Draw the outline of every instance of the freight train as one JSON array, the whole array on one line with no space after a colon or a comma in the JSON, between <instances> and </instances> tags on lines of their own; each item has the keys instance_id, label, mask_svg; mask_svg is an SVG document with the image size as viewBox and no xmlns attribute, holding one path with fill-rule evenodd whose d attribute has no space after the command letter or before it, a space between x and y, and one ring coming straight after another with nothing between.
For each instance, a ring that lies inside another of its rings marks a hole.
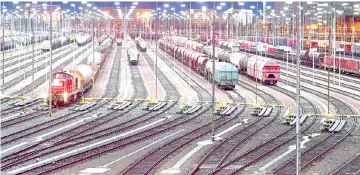
<instances>
[{"instance_id":1,"label":"freight train","mask_svg":"<svg viewBox=\"0 0 360 175\"><path fill-rule=\"evenodd\" d=\"M204 54L209 57L214 57L218 60L224 62L230 63L236 67L239 73L247 75L255 80L259 81L264 84L275 85L280 79L280 66L274 61L270 59L261 56L257 56L250 54L242 53L238 52L239 50L239 44L233 41L227 42L220 42L220 47L215 47L215 54L213 54L213 46L205 46L197 42L191 41L183 37L171 37L165 38L168 42L173 43L178 46L182 46L190 49L195 52ZM185 60L188 56L190 60L194 60L199 59L198 56L191 55L185 54ZM169 47L173 47L170 44Z\"/></svg>"},{"instance_id":2,"label":"freight train","mask_svg":"<svg viewBox=\"0 0 360 175\"><path fill-rule=\"evenodd\" d=\"M111 50L113 41L112 38L106 38L102 43L102 44L97 47L95 52L89 55L87 64L81 64L77 66L69 71L62 71L53 73L52 77L51 92L47 98L47 102L49 103L50 95L52 96L52 105L59 105L68 104L73 102L77 100L87 92L91 88L98 76L98 72L103 65L108 55Z\"/></svg>"},{"instance_id":3,"label":"freight train","mask_svg":"<svg viewBox=\"0 0 360 175\"><path fill-rule=\"evenodd\" d=\"M253 43L261 43L269 45L285 46L294 47L296 46L296 39L283 37L260 37L256 38L254 37L250 37L249 41L246 42ZM338 53L344 53L347 55L355 55L360 56L360 43L357 41L353 42L343 41L336 41L335 44L335 51ZM308 40L310 39L305 39L303 43L303 48L307 50L311 48L315 48L322 52L328 51L329 47L329 40L327 40L319 38L320 39L316 39ZM225 40L220 38L215 40L216 45L219 45L220 41L221 42Z\"/></svg>"},{"instance_id":4,"label":"freight train","mask_svg":"<svg viewBox=\"0 0 360 175\"><path fill-rule=\"evenodd\" d=\"M41 48L43 52L48 52L46 51L54 50L70 43L70 37L66 36L60 36L62 37L54 38L52 40L50 44L50 40L44 40L41 45Z\"/></svg>"},{"instance_id":5,"label":"freight train","mask_svg":"<svg viewBox=\"0 0 360 175\"><path fill-rule=\"evenodd\" d=\"M231 90L235 87L238 82L238 77L239 73L235 66L231 64L223 62L219 62L215 60L210 60L208 56L205 54L197 52L189 48L192 46L189 42L186 46L186 43L176 40L176 42L170 41L170 38L167 42L167 38L158 40L160 44L159 48L171 55L175 54L175 58L179 60L183 64L210 80L214 79L214 83L215 82L219 88ZM215 72L213 72L213 61L216 61L215 66ZM196 47L201 45L196 44L194 47L196 50ZM179 45L173 44L178 43Z\"/></svg>"},{"instance_id":6,"label":"freight train","mask_svg":"<svg viewBox=\"0 0 360 175\"><path fill-rule=\"evenodd\" d=\"M8 35L4 37L1 36L0 43L0 50L2 51L12 49L16 47L16 45L20 45L25 46L31 44L39 43L49 38L48 32L34 32L35 37L32 37L32 33L27 34L20 32L15 32L10 35ZM59 34L57 33L53 33L53 34L54 37L58 37Z\"/></svg>"},{"instance_id":7,"label":"freight train","mask_svg":"<svg viewBox=\"0 0 360 175\"><path fill-rule=\"evenodd\" d=\"M311 52L308 50L300 50L300 56L301 64L306 66L319 68L323 69L327 69L339 71L342 73L355 75L356 76L360 76L360 59L354 59L335 56L329 56L322 52ZM264 44L264 52L259 54L264 54L265 56L285 61L296 63L296 55L292 53L289 53L290 47L284 46L273 46ZM240 50L245 52L249 52L255 54L256 50L249 50L250 47L256 46L256 43L247 41L240 40Z\"/></svg>"}]
</instances>

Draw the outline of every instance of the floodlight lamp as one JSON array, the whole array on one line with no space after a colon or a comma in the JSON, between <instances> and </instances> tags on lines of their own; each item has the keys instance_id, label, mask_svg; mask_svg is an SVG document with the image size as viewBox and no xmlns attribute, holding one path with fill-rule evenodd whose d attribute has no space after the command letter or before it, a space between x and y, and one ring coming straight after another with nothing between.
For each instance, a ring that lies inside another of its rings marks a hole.
<instances>
[{"instance_id":1,"label":"floodlight lamp","mask_svg":"<svg viewBox=\"0 0 360 175\"><path fill-rule=\"evenodd\" d=\"M138 2L133 2L133 5L138 5Z\"/></svg>"},{"instance_id":2,"label":"floodlight lamp","mask_svg":"<svg viewBox=\"0 0 360 175\"><path fill-rule=\"evenodd\" d=\"M181 7L185 7L186 5L185 4L181 4Z\"/></svg>"},{"instance_id":3,"label":"floodlight lamp","mask_svg":"<svg viewBox=\"0 0 360 175\"><path fill-rule=\"evenodd\" d=\"M118 2L113 3L118 6L119 5L121 4Z\"/></svg>"},{"instance_id":4,"label":"floodlight lamp","mask_svg":"<svg viewBox=\"0 0 360 175\"><path fill-rule=\"evenodd\" d=\"M219 4L222 6L225 6L227 4L223 2Z\"/></svg>"},{"instance_id":5,"label":"floodlight lamp","mask_svg":"<svg viewBox=\"0 0 360 175\"><path fill-rule=\"evenodd\" d=\"M169 4L164 4L165 9L166 8L169 7Z\"/></svg>"}]
</instances>

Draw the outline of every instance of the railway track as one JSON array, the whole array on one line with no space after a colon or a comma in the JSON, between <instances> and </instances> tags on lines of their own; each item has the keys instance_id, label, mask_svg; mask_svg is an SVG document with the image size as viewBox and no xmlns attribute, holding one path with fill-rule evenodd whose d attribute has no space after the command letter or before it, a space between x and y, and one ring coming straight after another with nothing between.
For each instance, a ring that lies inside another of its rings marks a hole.
<instances>
[{"instance_id":1,"label":"railway track","mask_svg":"<svg viewBox=\"0 0 360 175\"><path fill-rule=\"evenodd\" d=\"M34 82L27 85L23 88L17 91L12 93L11 95L24 94L25 94L31 91L33 87L35 88L39 86L43 83L50 77L50 73L48 71L47 74L37 78ZM67 65L71 63L72 61L72 59L68 59L59 65L53 68L53 72L60 71ZM76 54L75 53L74 57L78 57L82 55L84 53L80 52ZM53 57L53 62L57 61L58 60L62 58L60 57L59 57L55 59ZM92 48L90 47L93 45L89 44L86 49ZM30 71L30 74L27 74L27 76L33 75L31 74L34 73ZM46 67L45 62L42 66L43 68ZM87 58L87 56L85 56L84 60L88 59ZM84 46L79 49L83 49ZM12 84L17 83L18 83L17 81ZM8 83L10 83L9 81Z\"/></svg>"},{"instance_id":2,"label":"railway track","mask_svg":"<svg viewBox=\"0 0 360 175\"><path fill-rule=\"evenodd\" d=\"M3 76L7 77L8 76L31 66L33 62L31 61L32 55L30 52L30 56L29 56L25 58L21 59L21 61L14 62L10 65L5 66L6 68L10 67L9 68L14 65L17 65L16 67L13 68L4 72L4 73L0 78L4 77ZM36 56L34 59L34 64L36 64L41 61L45 60L46 58L50 57L50 53L49 52L45 53L41 51L39 51L41 52L34 55ZM60 48L53 51L53 54L54 56L61 53L61 56L64 55L63 51L65 54L69 54L71 50L71 46L68 45ZM23 63L23 62L25 60L29 62ZM18 65L16 64L20 64ZM37 69L36 67L35 69ZM68 52L65 52L66 51Z\"/></svg>"},{"instance_id":3,"label":"railway track","mask_svg":"<svg viewBox=\"0 0 360 175\"><path fill-rule=\"evenodd\" d=\"M353 118L354 120L352 124L349 129L345 132L335 133L329 133L326 137L307 149L301 153L301 160L302 164L301 169L303 170L305 169L313 163L321 158L326 155L329 151L335 147L345 139L354 129L356 125L356 118ZM296 169L296 157L288 161L284 164L275 170L274 169L273 174L278 174L285 175L289 174L293 175L295 173Z\"/></svg>"},{"instance_id":4,"label":"railway track","mask_svg":"<svg viewBox=\"0 0 360 175\"><path fill-rule=\"evenodd\" d=\"M10 55L9 58L5 58L4 62L9 62L11 63L7 63L4 65L4 69L5 68L18 64L20 62L22 62L26 60L32 59L32 50L30 51L25 53L21 53L17 55L11 57ZM40 48L36 48L38 49L34 49L34 55L35 57L40 55L43 54L43 53ZM3 66L1 65L0 69L3 69ZM18 58L20 57L20 58L20 59L17 59ZM25 58L21 58L21 57L23 57ZM16 60L14 61L15 58Z\"/></svg>"},{"instance_id":5,"label":"railway track","mask_svg":"<svg viewBox=\"0 0 360 175\"><path fill-rule=\"evenodd\" d=\"M64 115L60 117L63 121L58 123L58 119L43 123L44 124L39 124L35 126L31 130L35 133L42 131L44 129L55 126L58 124L63 123L70 120L69 117L76 112L71 112L71 113ZM7 108L2 110L2 115L5 115L10 114L15 112L19 112L25 109L38 104L43 100L39 99L35 100L35 101L25 105L17 107L13 106ZM10 135L2 137L3 139L1 145L5 145L11 142L7 142L9 141L14 141L34 133L29 130L26 131L28 132L22 132L21 134L17 133L14 133ZM11 123L16 124L29 121L29 120L34 119L34 116L39 117L41 116L37 114L35 115L34 115L23 117L16 118L11 121ZM34 88L35 88L42 84L46 79L45 75L37 79L34 83ZM31 84L14 93L14 94L21 93L19 92L25 93L30 92L32 88L32 84ZM53 70L56 71L63 69L61 68L63 67L71 62L70 58L69 60L58 66ZM81 115L77 115L70 118L72 118L73 119L80 116ZM1 128L4 128L11 126L9 125L3 125L6 126ZM2 103L11 101L9 100L11 99L7 100L6 100ZM74 56L79 56L80 54L80 53L76 55ZM46 113L40 112L40 114L44 114ZM14 135L16 135L19 137L14 137ZM9 140L6 140L10 138L14 138ZM50 74L48 72L48 78ZM83 59L86 60L86 57ZM41 129L36 129L36 128L40 128Z\"/></svg>"},{"instance_id":6,"label":"railway track","mask_svg":"<svg viewBox=\"0 0 360 175\"><path fill-rule=\"evenodd\" d=\"M319 159L341 142L352 132L356 125L356 117L353 122L349 129L345 132L335 133L330 133L326 135L327 136L309 148L302 152L302 159L303 165L300 169L304 169L306 168ZM331 102L337 110L338 114L354 114L354 110L349 106L345 103L333 97L330 97ZM292 174L295 172L295 168L296 158L292 158L292 159L288 161L277 169L272 172L275 174ZM310 93L312 93L322 98L326 99L327 97L326 95L319 92L313 91L315 90L310 91L310 90L305 88L304 90ZM293 86L295 86L294 83L289 83Z\"/></svg>"},{"instance_id":7,"label":"railway track","mask_svg":"<svg viewBox=\"0 0 360 175\"><path fill-rule=\"evenodd\" d=\"M21 155L23 161L18 163L22 163L42 157L58 151L64 150L67 148L75 147L77 145L87 143L93 140L103 138L112 134L120 132L133 127L140 124L140 123L144 123L150 119L163 113L176 104L174 103L164 110L154 116L148 116L151 112L145 114L115 126L91 133L85 132L87 133L80 133L73 137L68 137L64 139L53 144L54 146L47 148L47 152L37 155L30 152L27 156L33 156L25 160L23 159L24 155ZM167 96L172 100L176 100L179 96L175 89L170 89L168 84L164 81L160 81L166 86L164 86L167 90L171 96ZM136 67L132 67L132 74L135 82L141 82L140 73ZM140 85L135 87L135 94L143 94L145 99L145 88L142 83ZM140 89L140 91L136 90L136 89ZM61 146L65 144L66 146ZM124 114L126 113L121 113Z\"/></svg>"},{"instance_id":8,"label":"railway track","mask_svg":"<svg viewBox=\"0 0 360 175\"><path fill-rule=\"evenodd\" d=\"M31 46L27 46L27 47L31 47L31 48L22 48L24 49L22 50L27 49L31 50L23 53L22 53L14 55L13 55L11 59L11 56L8 55L12 53L9 52L15 52L15 50L14 49L10 50L3 51L1 52L5 52L5 59L3 59L4 62L8 61L12 61L10 60L12 59L20 57L27 54L32 53L32 49L32 44ZM35 44L34 48L35 46L34 51L36 51L41 50L40 45L41 47L41 43L37 43L39 44ZM1 68L2 70L2 67Z\"/></svg>"},{"instance_id":9,"label":"railway track","mask_svg":"<svg viewBox=\"0 0 360 175\"><path fill-rule=\"evenodd\" d=\"M1 113L2 111L1 115L7 115L12 113L17 112L24 110L24 109L40 103L42 101L39 99L37 100L36 100L28 104L26 104L22 106L11 106L7 108L3 109L2 109Z\"/></svg>"},{"instance_id":10,"label":"railway track","mask_svg":"<svg viewBox=\"0 0 360 175\"><path fill-rule=\"evenodd\" d=\"M1 122L1 129L8 128L20 123L27 122L31 120L39 117L46 114L48 112L33 112L31 113L26 113L28 114L21 115L17 117L4 121Z\"/></svg>"},{"instance_id":11,"label":"railway track","mask_svg":"<svg viewBox=\"0 0 360 175\"><path fill-rule=\"evenodd\" d=\"M149 129L140 133L138 133L132 136L127 137L111 143L109 143L76 155L77 159L76 162L79 161L86 160L91 157L96 156L109 151L114 150L120 147L123 147L129 144L135 143L144 139L145 138L157 135L158 134L166 131L172 128L177 126L182 123L189 121L190 120L186 118L188 117L183 116L173 120L174 121L169 121L154 128ZM43 171L45 167L46 168L46 172L50 172L57 169L64 167L65 166L63 163L64 166L60 167L54 167L50 168L51 165L45 165L48 167L42 166L41 168ZM164 81L161 82L166 86L163 87L169 87L166 85L170 85L168 80ZM159 75L159 79L165 78L165 77L160 71ZM66 166L71 165L71 161L69 161L66 165ZM63 161L68 158L63 158L65 159L63 159L58 161ZM177 95L176 100L180 97ZM175 89L173 89L173 92L176 92ZM150 65L154 64L150 62ZM124 145L122 145L118 143L122 143ZM39 170L35 172L39 173ZM135 77L140 77L139 75ZM115 148L111 148L114 147L115 145Z\"/></svg>"},{"instance_id":12,"label":"railway track","mask_svg":"<svg viewBox=\"0 0 360 175\"><path fill-rule=\"evenodd\" d=\"M330 174L335 175L352 174L356 175L360 174L360 153L356 155L353 158L347 162Z\"/></svg>"},{"instance_id":13,"label":"railway track","mask_svg":"<svg viewBox=\"0 0 360 175\"><path fill-rule=\"evenodd\" d=\"M105 101L101 101L103 102L98 103L98 105L92 108L88 111L82 112L71 112L58 117L52 120L38 124L27 129L16 132L13 133L2 137L2 141L1 146L8 144L25 137L45 130L54 127L58 126L64 123L72 120L77 118L81 118L82 116L91 112L94 111L108 103ZM117 93L117 87L116 89L112 88L109 87L107 92L110 91L115 91L108 94L107 93L108 97L114 97ZM38 143L28 148L31 148L46 142L46 140ZM4 161L5 160L7 156L3 156L2 161ZM113 68L118 68L115 63ZM116 79L113 81L116 82ZM119 72L114 72L117 73ZM74 114L76 115L71 115Z\"/></svg>"},{"instance_id":14,"label":"railway track","mask_svg":"<svg viewBox=\"0 0 360 175\"><path fill-rule=\"evenodd\" d=\"M344 102L332 96L329 96L330 102L334 106L336 110L336 114L344 114L344 115L348 114L353 115L355 114L355 110ZM309 89L309 88L302 85L300 85L301 90L302 90L315 95L324 99L328 99L327 94L323 94L323 92L315 91L317 90ZM293 87L296 87L296 84L290 81L282 79L281 81L288 84L289 85Z\"/></svg>"},{"instance_id":15,"label":"railway track","mask_svg":"<svg viewBox=\"0 0 360 175\"><path fill-rule=\"evenodd\" d=\"M204 165L216 164L214 170L218 168L224 163L227 158L233 154L238 152L241 147L238 147L244 143L253 136L257 133L265 128L277 118L282 111L278 109L271 119L267 120L263 118L258 118L252 123L248 125L244 128L239 130L235 133L229 137L223 140L206 155L204 156L200 162L190 174L207 174L212 172L213 170L212 168L200 168ZM258 91L260 97L264 99L267 104L280 104L274 97L269 94L262 91ZM253 87L242 80L239 85L246 89L254 92Z\"/></svg>"},{"instance_id":16,"label":"railway track","mask_svg":"<svg viewBox=\"0 0 360 175\"><path fill-rule=\"evenodd\" d=\"M181 136L161 146L144 156L125 170L122 174L135 174L139 173L144 174L151 174L161 162L171 155L175 154L183 147L199 138L208 134L211 132L212 123L210 122L204 125L193 130L184 135ZM219 123L215 128L216 130L220 128L225 126L226 124L230 124L231 121L236 120L238 116L244 112L245 108L244 108L230 118L223 117L216 119L215 123ZM184 79L186 78L180 69L176 67L176 73ZM190 120L200 115L206 111L211 108L206 108L202 113L198 114ZM234 92L239 98L242 103L244 99L238 94ZM161 59L167 59L163 55L158 53ZM204 99L203 94L199 94L200 100ZM171 67L173 63L167 62L164 60L166 64L167 64ZM203 88L194 82L197 87ZM204 92L208 92L204 89L203 90Z\"/></svg>"},{"instance_id":17,"label":"railway track","mask_svg":"<svg viewBox=\"0 0 360 175\"><path fill-rule=\"evenodd\" d=\"M3 88L6 90L13 86L14 86L19 83L26 78L31 76L36 72L46 68L46 66L50 64L50 60L46 60L46 62L36 67L36 71L34 72L31 70L27 71L19 76L12 79L4 84L3 83ZM58 55L54 55L52 62L53 63L57 62L58 60L63 59L63 55L67 55L73 52L72 51L71 49L66 49L65 53L62 52L60 55L58 52ZM17 71L16 68L12 70L15 71ZM30 65L31 65L31 62L27 63ZM46 58L45 56L42 58ZM82 49L81 47L80 49Z\"/></svg>"},{"instance_id":18,"label":"railway track","mask_svg":"<svg viewBox=\"0 0 360 175\"><path fill-rule=\"evenodd\" d=\"M360 100L360 95L353 93L342 90L344 89L340 89L337 87L330 87L330 90L337 93L342 94L343 94L356 100ZM321 83L313 81L303 78L301 78L301 81L309 84L313 84L313 82L315 86L320 87L326 89L327 89L327 85L325 85ZM351 86L352 85L347 85L343 83L342 86L345 88L350 89L354 91L358 91L359 87ZM296 76L291 74L286 74L285 72L281 72L281 75L285 76L289 76L289 78L296 79ZM327 82L327 79L318 77L316 77L316 79L325 82ZM306 76L308 76L308 74L303 74Z\"/></svg>"},{"instance_id":19,"label":"railway track","mask_svg":"<svg viewBox=\"0 0 360 175\"><path fill-rule=\"evenodd\" d=\"M340 89L337 87L329 87L331 91L347 96L356 100L360 100L360 95ZM307 84L312 84L312 83L316 86L325 89L329 86L316 82L313 83L311 80L306 80L308 79L301 78L301 81L304 82L309 83ZM352 86L348 86L347 89L350 89L354 91L358 91L359 88L357 87ZM296 79L296 76L288 74L289 78ZM281 75L286 76L286 73L281 73ZM344 85L344 84L342 86L346 87Z\"/></svg>"},{"instance_id":20,"label":"railway track","mask_svg":"<svg viewBox=\"0 0 360 175\"><path fill-rule=\"evenodd\" d=\"M218 165L216 169L213 170L210 174L238 174L246 168L256 163L275 151L284 146L290 142L295 140L296 136L294 134L295 127L294 126L285 130L279 134L274 137L238 156L231 157L231 158L224 162L222 166ZM312 113L316 113L317 109L310 101L302 97L300 99L301 104L301 108L302 114ZM296 94L276 86L272 86L272 88L280 92L285 94L294 99L296 98ZM303 134L311 128L315 122L316 118L314 117L303 129L300 134ZM241 168L228 169L226 168L232 165L236 165L241 164Z\"/></svg>"},{"instance_id":21,"label":"railway track","mask_svg":"<svg viewBox=\"0 0 360 175\"><path fill-rule=\"evenodd\" d=\"M359 84L360 82L360 80L356 78L353 76L345 74L341 74L341 79L345 81L354 83ZM328 76L328 72L323 70L323 69L318 68L314 68L315 76L323 75L322 76L326 77ZM313 69L309 67L302 65L301 64L301 69L308 72L306 73L309 74L313 72ZM288 64L289 71L291 71L295 72L296 68L296 64ZM330 71L330 77L335 79L337 80L339 79L339 75L334 73L333 71ZM286 67L286 61L276 61L284 68Z\"/></svg>"}]
</instances>

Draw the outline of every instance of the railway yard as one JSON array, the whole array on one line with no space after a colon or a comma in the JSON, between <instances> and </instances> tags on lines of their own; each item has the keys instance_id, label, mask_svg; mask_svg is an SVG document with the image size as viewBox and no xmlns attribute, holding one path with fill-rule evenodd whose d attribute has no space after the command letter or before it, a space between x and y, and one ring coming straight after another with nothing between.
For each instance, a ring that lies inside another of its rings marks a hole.
<instances>
[{"instance_id":1,"label":"railway yard","mask_svg":"<svg viewBox=\"0 0 360 175\"><path fill-rule=\"evenodd\" d=\"M1 159L1 174L33 174L90 175L101 174L118 175L156 174L163 175L267 174L290 175L296 174L321 175L360 175L360 3L323 2L121 2L1 2L1 59ZM324 13L321 24L312 18ZM277 19L277 14L283 14L285 23Z\"/></svg>"}]
</instances>

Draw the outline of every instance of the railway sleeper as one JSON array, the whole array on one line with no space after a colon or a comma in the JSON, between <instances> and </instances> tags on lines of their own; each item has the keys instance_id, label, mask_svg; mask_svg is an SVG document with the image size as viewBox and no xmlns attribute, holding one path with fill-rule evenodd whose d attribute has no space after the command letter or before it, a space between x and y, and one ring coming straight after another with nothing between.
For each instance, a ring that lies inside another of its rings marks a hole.
<instances>
[{"instance_id":1,"label":"railway sleeper","mask_svg":"<svg viewBox=\"0 0 360 175\"><path fill-rule=\"evenodd\" d=\"M235 111L237 107L235 106L230 106L225 108L220 112L221 117L222 116L226 116L230 115Z\"/></svg>"},{"instance_id":2,"label":"railway sleeper","mask_svg":"<svg viewBox=\"0 0 360 175\"><path fill-rule=\"evenodd\" d=\"M198 111L202 106L200 105L194 105L196 106L191 106L191 107L184 111L183 110L183 114L187 114L190 115Z\"/></svg>"},{"instance_id":3,"label":"railway sleeper","mask_svg":"<svg viewBox=\"0 0 360 175\"><path fill-rule=\"evenodd\" d=\"M296 121L296 116L292 114L287 116L286 116L282 122L283 123L287 124L291 126L295 125L297 120ZM302 124L308 117L308 115L302 115L300 118L300 124Z\"/></svg>"},{"instance_id":4,"label":"railway sleeper","mask_svg":"<svg viewBox=\"0 0 360 175\"><path fill-rule=\"evenodd\" d=\"M346 120L334 119L327 119L325 118L321 120L322 125L320 129L320 130L324 131L333 132L340 132L343 127L345 126L346 122Z\"/></svg>"}]
</instances>

